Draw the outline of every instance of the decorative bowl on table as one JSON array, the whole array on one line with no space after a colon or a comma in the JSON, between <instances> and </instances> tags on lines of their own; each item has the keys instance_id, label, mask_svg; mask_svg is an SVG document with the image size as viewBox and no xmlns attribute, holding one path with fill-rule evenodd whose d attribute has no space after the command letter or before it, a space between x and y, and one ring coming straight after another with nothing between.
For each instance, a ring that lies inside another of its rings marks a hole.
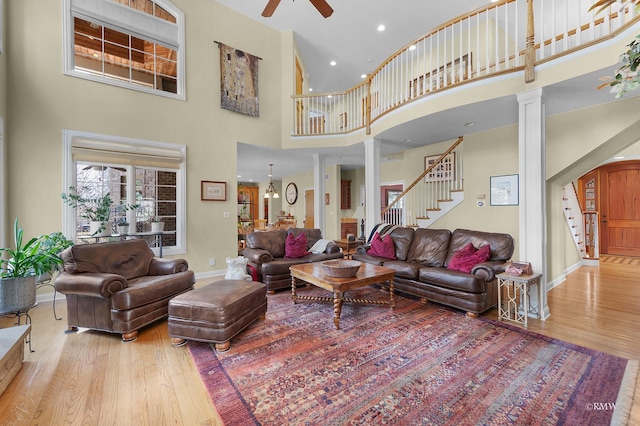
<instances>
[{"instance_id":1,"label":"decorative bowl on table","mask_svg":"<svg viewBox=\"0 0 640 426\"><path fill-rule=\"evenodd\" d=\"M326 274L332 277L341 278L351 278L355 276L361 265L361 262L352 260L340 259L335 260L331 260L320 262Z\"/></svg>"}]
</instances>

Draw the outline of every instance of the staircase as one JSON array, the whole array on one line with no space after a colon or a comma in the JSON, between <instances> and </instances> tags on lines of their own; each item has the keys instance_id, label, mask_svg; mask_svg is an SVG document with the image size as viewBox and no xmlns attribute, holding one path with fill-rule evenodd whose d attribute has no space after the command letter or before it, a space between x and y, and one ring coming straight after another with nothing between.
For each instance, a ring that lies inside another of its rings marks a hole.
<instances>
[{"instance_id":1,"label":"staircase","mask_svg":"<svg viewBox=\"0 0 640 426\"><path fill-rule=\"evenodd\" d=\"M438 156L427 157L428 168L411 184L388 206L381 212L381 222L391 223L395 225L426 228L464 201L463 182L463 171L462 150L460 145L463 140L461 135L456 142L442 154ZM393 213L401 208L407 213L405 215Z\"/></svg>"},{"instance_id":2,"label":"staircase","mask_svg":"<svg viewBox=\"0 0 640 426\"><path fill-rule=\"evenodd\" d=\"M562 200L564 216L571 233L575 246L581 257L583 265L592 266L598 266L599 262L598 237L598 212L583 212L576 193L575 187L572 183L567 185L563 186L563 198Z\"/></svg>"}]
</instances>

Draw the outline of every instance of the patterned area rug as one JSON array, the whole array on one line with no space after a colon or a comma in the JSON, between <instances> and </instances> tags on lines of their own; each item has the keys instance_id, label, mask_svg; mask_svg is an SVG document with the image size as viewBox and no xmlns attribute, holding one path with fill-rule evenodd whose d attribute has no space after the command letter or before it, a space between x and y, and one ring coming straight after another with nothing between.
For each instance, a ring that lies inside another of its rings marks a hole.
<instances>
[{"instance_id":1,"label":"patterned area rug","mask_svg":"<svg viewBox=\"0 0 640 426\"><path fill-rule=\"evenodd\" d=\"M188 342L191 354L215 406L226 425L274 425L297 424L314 425L376 424L479 425L540 425L549 424L588 425L623 424L627 422L638 371L638 363L546 337L487 319L469 319L461 312L434 304L423 305L415 300L399 296L394 311L382 306L344 304L339 331L334 329L332 304L302 301L294 305L287 291L269 296L266 320L257 322L232 340L231 351L217 354L206 343ZM389 295L370 287L362 296L385 298ZM323 292L317 288L301 289L301 294Z\"/></svg>"}]
</instances>

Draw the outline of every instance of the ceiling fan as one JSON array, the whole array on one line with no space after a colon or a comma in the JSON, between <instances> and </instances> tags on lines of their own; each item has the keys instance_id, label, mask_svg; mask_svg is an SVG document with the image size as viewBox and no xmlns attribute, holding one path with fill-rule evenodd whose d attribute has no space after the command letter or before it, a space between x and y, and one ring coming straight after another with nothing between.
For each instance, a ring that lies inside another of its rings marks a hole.
<instances>
[{"instance_id":1,"label":"ceiling fan","mask_svg":"<svg viewBox=\"0 0 640 426\"><path fill-rule=\"evenodd\" d=\"M333 10L329 4L324 0L309 0L320 13L324 18L328 18L333 12ZM262 17L271 17L279 4L281 0L269 0L265 8L262 13Z\"/></svg>"}]
</instances>

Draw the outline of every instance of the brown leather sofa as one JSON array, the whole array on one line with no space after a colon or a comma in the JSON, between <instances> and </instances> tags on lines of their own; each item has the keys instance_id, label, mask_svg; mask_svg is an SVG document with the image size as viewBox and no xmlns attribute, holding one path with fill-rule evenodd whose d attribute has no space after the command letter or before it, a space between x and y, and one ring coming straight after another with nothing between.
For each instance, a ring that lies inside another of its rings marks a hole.
<instances>
[{"instance_id":1,"label":"brown leather sofa","mask_svg":"<svg viewBox=\"0 0 640 426\"><path fill-rule=\"evenodd\" d=\"M359 246L353 259L395 269L394 284L395 290L447 305L466 311L468 316L475 316L497 305L497 280L495 276L505 270L514 250L514 240L510 235L501 233L492 233L459 229L454 231L424 228L398 227L389 234L394 242L396 260L367 255L370 245ZM477 248L490 244L491 252L489 261L478 264L468 273L446 269L454 254L470 242Z\"/></svg>"},{"instance_id":2,"label":"brown leather sofa","mask_svg":"<svg viewBox=\"0 0 640 426\"><path fill-rule=\"evenodd\" d=\"M60 255L64 262L62 270L54 283L55 289L66 296L68 326L70 331L76 331L80 327L121 334L124 341L131 341L137 338L138 329L155 321L168 316L168 304L170 299L177 295L192 289L195 279L193 271L188 270L188 263L183 259L157 259L145 240L136 239L113 242L75 245L64 250Z\"/></svg>"},{"instance_id":3,"label":"brown leather sofa","mask_svg":"<svg viewBox=\"0 0 640 426\"><path fill-rule=\"evenodd\" d=\"M300 258L285 258L285 243L288 233L293 233L294 237L298 237L302 233L306 233L307 245L306 249L309 250L322 237L320 229L293 228L286 230L276 230L260 232L254 232L247 235L247 247L242 254L248 259L248 266L257 272L257 281L262 281L267 287L268 294L273 294L276 289L291 288L290 266L298 264L343 258L343 254L335 242L329 241L323 253L312 253Z\"/></svg>"}]
</instances>

